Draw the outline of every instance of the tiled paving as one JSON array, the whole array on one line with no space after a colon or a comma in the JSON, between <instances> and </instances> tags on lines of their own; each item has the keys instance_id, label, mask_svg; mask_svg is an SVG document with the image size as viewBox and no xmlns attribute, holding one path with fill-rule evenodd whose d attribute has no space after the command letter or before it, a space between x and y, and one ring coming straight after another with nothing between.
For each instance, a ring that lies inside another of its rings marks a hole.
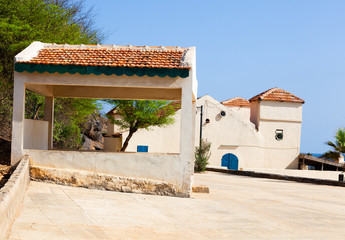
<instances>
[{"instance_id":1,"label":"tiled paving","mask_svg":"<svg viewBox=\"0 0 345 240\"><path fill-rule=\"evenodd\" d=\"M25 239L136 239L243 239L345 239L345 188L292 182L268 179L253 178L216 173L207 173L195 175L195 184L207 184L210 188L210 194L195 194L192 199L111 192L69 187L45 183L31 182L24 201L23 209L13 225L10 240Z\"/></svg>"}]
</instances>

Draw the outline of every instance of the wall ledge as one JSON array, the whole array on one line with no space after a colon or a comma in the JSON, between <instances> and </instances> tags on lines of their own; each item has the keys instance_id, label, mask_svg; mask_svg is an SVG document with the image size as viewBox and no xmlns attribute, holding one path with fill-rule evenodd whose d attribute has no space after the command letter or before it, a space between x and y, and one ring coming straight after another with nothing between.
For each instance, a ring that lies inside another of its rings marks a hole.
<instances>
[{"instance_id":1,"label":"wall ledge","mask_svg":"<svg viewBox=\"0 0 345 240\"><path fill-rule=\"evenodd\" d=\"M12 225L15 219L21 208L24 198L27 189L30 181L29 174L29 156L25 155L20 161L15 170L12 174L10 178L6 183L0 190L0 239L7 239L10 233Z\"/></svg>"}]
</instances>

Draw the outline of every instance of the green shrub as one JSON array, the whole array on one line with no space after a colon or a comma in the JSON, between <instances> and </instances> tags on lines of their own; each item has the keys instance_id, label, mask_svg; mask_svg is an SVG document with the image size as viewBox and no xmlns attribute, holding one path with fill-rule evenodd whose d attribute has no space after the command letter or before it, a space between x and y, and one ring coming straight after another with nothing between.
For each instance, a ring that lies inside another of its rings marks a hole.
<instances>
[{"instance_id":1,"label":"green shrub","mask_svg":"<svg viewBox=\"0 0 345 240\"><path fill-rule=\"evenodd\" d=\"M195 160L194 171L197 172L204 172L208 163L208 161L211 155L210 151L211 143L206 140L202 139L201 145L201 149L200 147L196 147L195 150Z\"/></svg>"}]
</instances>

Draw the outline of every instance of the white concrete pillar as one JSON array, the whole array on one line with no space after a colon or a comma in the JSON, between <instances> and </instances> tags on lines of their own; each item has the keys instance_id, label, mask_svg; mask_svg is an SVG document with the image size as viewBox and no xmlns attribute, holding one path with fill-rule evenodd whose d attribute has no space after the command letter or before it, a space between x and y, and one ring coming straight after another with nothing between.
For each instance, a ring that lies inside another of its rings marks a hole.
<instances>
[{"instance_id":1,"label":"white concrete pillar","mask_svg":"<svg viewBox=\"0 0 345 240\"><path fill-rule=\"evenodd\" d=\"M48 149L53 149L53 132L54 114L54 97L45 97L45 101L44 116L44 120L47 121L48 121Z\"/></svg>"},{"instance_id":2,"label":"white concrete pillar","mask_svg":"<svg viewBox=\"0 0 345 240\"><path fill-rule=\"evenodd\" d=\"M194 124L195 120L195 103L193 103L193 95L191 87L191 82L186 79L186 84L184 84L182 89L181 108L181 119L180 142L180 156L182 163L185 167L184 168L183 186L182 187L184 192L188 192L190 195L191 187L191 178L193 173L194 159L194 138L195 128Z\"/></svg>"},{"instance_id":3,"label":"white concrete pillar","mask_svg":"<svg viewBox=\"0 0 345 240\"><path fill-rule=\"evenodd\" d=\"M193 124L192 129L193 130L192 137L192 143L193 145L192 150L192 154L191 171L192 174L191 179L191 188L194 184L194 171L195 159L194 155L195 147L195 141L196 129L195 125L196 121L195 113L196 109L196 101L193 101L192 106L192 126Z\"/></svg>"},{"instance_id":4,"label":"white concrete pillar","mask_svg":"<svg viewBox=\"0 0 345 240\"><path fill-rule=\"evenodd\" d=\"M11 166L15 165L21 158L23 156L22 149L23 151L24 131L25 108L25 87L24 82L19 78L16 79L16 72L15 75L14 87L13 100L13 109L12 132L11 155Z\"/></svg>"}]
</instances>

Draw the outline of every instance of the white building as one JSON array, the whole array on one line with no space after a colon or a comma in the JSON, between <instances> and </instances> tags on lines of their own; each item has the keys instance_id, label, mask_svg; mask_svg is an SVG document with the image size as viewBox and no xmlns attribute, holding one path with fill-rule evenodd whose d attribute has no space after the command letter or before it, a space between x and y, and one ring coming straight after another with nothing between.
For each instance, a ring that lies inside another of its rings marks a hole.
<instances>
[{"instance_id":1,"label":"white building","mask_svg":"<svg viewBox=\"0 0 345 240\"><path fill-rule=\"evenodd\" d=\"M300 149L300 141L302 117L302 108L303 100L284 90L277 88L273 88L255 96L248 101L242 98L235 98L220 102L207 95L197 99L197 107L203 106L202 138L207 139L211 144L211 156L209 162L209 166L220 167L220 166L227 167L231 169L252 169L259 168L282 169L298 169L298 157ZM137 152L138 146L147 146L149 152L157 152L178 153L180 146L179 146L181 114L177 111L175 117L175 124L169 126L165 128L153 127L150 131L144 130L140 130L134 134L129 144L127 151ZM196 113L195 136L195 146L199 146L200 128L200 107ZM127 136L127 132L123 132L123 142ZM114 131L119 131L116 127Z\"/></svg>"}]
</instances>

